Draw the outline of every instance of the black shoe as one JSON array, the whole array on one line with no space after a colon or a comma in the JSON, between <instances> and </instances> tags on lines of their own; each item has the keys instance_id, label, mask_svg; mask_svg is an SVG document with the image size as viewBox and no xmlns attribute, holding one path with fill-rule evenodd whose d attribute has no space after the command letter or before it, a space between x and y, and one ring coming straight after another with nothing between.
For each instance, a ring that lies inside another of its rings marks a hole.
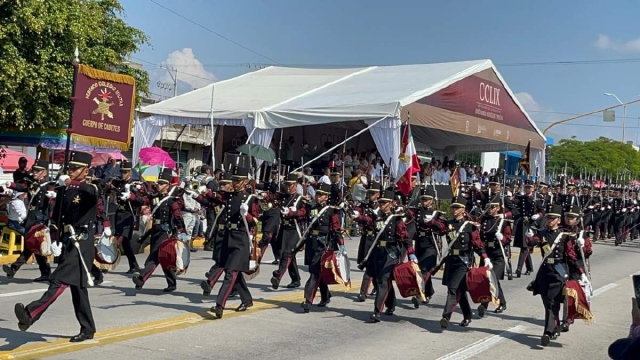
<instances>
[{"instance_id":1,"label":"black shoe","mask_svg":"<svg viewBox=\"0 0 640 360\"><path fill-rule=\"evenodd\" d=\"M104 279L102 278L98 278L100 279L95 279L94 282L94 286L98 286L102 284L104 281ZM37 279L33 281L39 280Z\"/></svg>"},{"instance_id":2,"label":"black shoe","mask_svg":"<svg viewBox=\"0 0 640 360\"><path fill-rule=\"evenodd\" d=\"M287 285L287 288L292 289L297 288L301 286L300 282L297 282L295 281Z\"/></svg>"},{"instance_id":3,"label":"black shoe","mask_svg":"<svg viewBox=\"0 0 640 360\"><path fill-rule=\"evenodd\" d=\"M49 277L47 276L41 276L33 280L33 282L47 282L49 281ZM97 286L97 282L96 280L96 284ZM102 282L101 280L100 283Z\"/></svg>"},{"instance_id":4,"label":"black shoe","mask_svg":"<svg viewBox=\"0 0 640 360\"><path fill-rule=\"evenodd\" d=\"M223 315L224 308L217 304L215 306L210 309L210 311L214 313L217 318L220 319L224 316Z\"/></svg>"},{"instance_id":5,"label":"black shoe","mask_svg":"<svg viewBox=\"0 0 640 360\"><path fill-rule=\"evenodd\" d=\"M355 299L356 302L365 302L366 298L366 296L361 294L359 294Z\"/></svg>"},{"instance_id":6,"label":"black shoe","mask_svg":"<svg viewBox=\"0 0 640 360\"><path fill-rule=\"evenodd\" d=\"M521 276L521 271L517 270L516 273L516 278L520 278Z\"/></svg>"},{"instance_id":7,"label":"black shoe","mask_svg":"<svg viewBox=\"0 0 640 360\"><path fill-rule=\"evenodd\" d=\"M487 308L483 305L479 305L477 309L479 318L483 318L485 316Z\"/></svg>"},{"instance_id":8,"label":"black shoe","mask_svg":"<svg viewBox=\"0 0 640 360\"><path fill-rule=\"evenodd\" d=\"M193 246L190 250L190 252L194 253L198 251L198 249L197 248L193 248Z\"/></svg>"},{"instance_id":9,"label":"black shoe","mask_svg":"<svg viewBox=\"0 0 640 360\"><path fill-rule=\"evenodd\" d=\"M449 324L449 320L448 319L443 317L440 321L440 325L441 329L445 329L448 328Z\"/></svg>"},{"instance_id":10,"label":"black shoe","mask_svg":"<svg viewBox=\"0 0 640 360\"><path fill-rule=\"evenodd\" d=\"M380 322L380 317L379 313L374 313L370 315L370 320L372 323L376 323Z\"/></svg>"},{"instance_id":11,"label":"black shoe","mask_svg":"<svg viewBox=\"0 0 640 360\"><path fill-rule=\"evenodd\" d=\"M370 295L374 296L372 295L376 295L377 291L375 288L374 288L370 294Z\"/></svg>"},{"instance_id":12,"label":"black shoe","mask_svg":"<svg viewBox=\"0 0 640 360\"><path fill-rule=\"evenodd\" d=\"M560 331L563 332L569 332L570 324L564 321L560 323Z\"/></svg>"},{"instance_id":13,"label":"black shoe","mask_svg":"<svg viewBox=\"0 0 640 360\"><path fill-rule=\"evenodd\" d=\"M15 277L16 270L10 265L3 265L3 271L5 272L8 279L13 279L14 275Z\"/></svg>"},{"instance_id":14,"label":"black shoe","mask_svg":"<svg viewBox=\"0 0 640 360\"><path fill-rule=\"evenodd\" d=\"M130 269L124 274L129 275L135 274L134 273L139 271L139 269Z\"/></svg>"},{"instance_id":15,"label":"black shoe","mask_svg":"<svg viewBox=\"0 0 640 360\"><path fill-rule=\"evenodd\" d=\"M175 286L168 286L167 288L163 289L163 292L167 293L175 291L178 288Z\"/></svg>"},{"instance_id":16,"label":"black shoe","mask_svg":"<svg viewBox=\"0 0 640 360\"><path fill-rule=\"evenodd\" d=\"M497 308L496 308L494 312L498 314L503 313L507 308L506 304L502 305L501 305Z\"/></svg>"},{"instance_id":17,"label":"black shoe","mask_svg":"<svg viewBox=\"0 0 640 360\"><path fill-rule=\"evenodd\" d=\"M309 313L310 311L311 303L305 301L301 303L301 307L302 307L304 313Z\"/></svg>"},{"instance_id":18,"label":"black shoe","mask_svg":"<svg viewBox=\"0 0 640 360\"><path fill-rule=\"evenodd\" d=\"M420 302L418 298L416 297L412 297L411 300L412 304L413 304L415 309L418 309L420 306Z\"/></svg>"},{"instance_id":19,"label":"black shoe","mask_svg":"<svg viewBox=\"0 0 640 360\"><path fill-rule=\"evenodd\" d=\"M132 280L135 285L135 289L137 290L141 290L144 284L144 282L142 278L139 274L136 273L132 278Z\"/></svg>"},{"instance_id":20,"label":"black shoe","mask_svg":"<svg viewBox=\"0 0 640 360\"><path fill-rule=\"evenodd\" d=\"M427 300L421 302L423 303L421 304L425 305L429 304L430 300L430 298L428 297L424 298Z\"/></svg>"},{"instance_id":21,"label":"black shoe","mask_svg":"<svg viewBox=\"0 0 640 360\"><path fill-rule=\"evenodd\" d=\"M248 304L243 303L235 310L238 312L242 312L246 311L253 306L253 305L252 301L251 303L246 303Z\"/></svg>"},{"instance_id":22,"label":"black shoe","mask_svg":"<svg viewBox=\"0 0 640 360\"><path fill-rule=\"evenodd\" d=\"M390 316L392 316L394 313L395 309L393 308L387 308L385 311L385 315Z\"/></svg>"},{"instance_id":23,"label":"black shoe","mask_svg":"<svg viewBox=\"0 0 640 360\"><path fill-rule=\"evenodd\" d=\"M82 342L86 340L90 340L94 338L94 334L85 334L81 332L81 333L77 335L70 338L70 342Z\"/></svg>"},{"instance_id":24,"label":"black shoe","mask_svg":"<svg viewBox=\"0 0 640 360\"><path fill-rule=\"evenodd\" d=\"M321 307L327 307L327 305L332 301L329 299L325 300L323 300L316 306Z\"/></svg>"},{"instance_id":25,"label":"black shoe","mask_svg":"<svg viewBox=\"0 0 640 360\"><path fill-rule=\"evenodd\" d=\"M551 333L551 340L555 340L560 337L561 333L556 330L552 335Z\"/></svg>"},{"instance_id":26,"label":"black shoe","mask_svg":"<svg viewBox=\"0 0 640 360\"><path fill-rule=\"evenodd\" d=\"M18 320L18 324L19 328L21 331L25 331L31 326L32 322L32 320L25 307L22 303L17 303L14 307L14 312Z\"/></svg>"},{"instance_id":27,"label":"black shoe","mask_svg":"<svg viewBox=\"0 0 640 360\"><path fill-rule=\"evenodd\" d=\"M270 263L273 265L278 265L279 264L279 260L274 260Z\"/></svg>"},{"instance_id":28,"label":"black shoe","mask_svg":"<svg viewBox=\"0 0 640 360\"><path fill-rule=\"evenodd\" d=\"M550 335L545 333L541 338L541 346L545 347L548 346L551 340L551 339Z\"/></svg>"},{"instance_id":29,"label":"black shoe","mask_svg":"<svg viewBox=\"0 0 640 360\"><path fill-rule=\"evenodd\" d=\"M213 251L213 247L208 245L205 245L203 250L206 251Z\"/></svg>"},{"instance_id":30,"label":"black shoe","mask_svg":"<svg viewBox=\"0 0 640 360\"><path fill-rule=\"evenodd\" d=\"M107 269L101 269L101 273L104 274L108 273L109 270Z\"/></svg>"},{"instance_id":31,"label":"black shoe","mask_svg":"<svg viewBox=\"0 0 640 360\"><path fill-rule=\"evenodd\" d=\"M200 284L201 289L202 287L203 292L203 296L209 296L211 293L212 288L208 280L202 280Z\"/></svg>"},{"instance_id":32,"label":"black shoe","mask_svg":"<svg viewBox=\"0 0 640 360\"><path fill-rule=\"evenodd\" d=\"M528 270L524 273L525 276L529 276L532 272Z\"/></svg>"},{"instance_id":33,"label":"black shoe","mask_svg":"<svg viewBox=\"0 0 640 360\"><path fill-rule=\"evenodd\" d=\"M277 290L279 286L279 279L274 276L270 279L272 285L272 289Z\"/></svg>"},{"instance_id":34,"label":"black shoe","mask_svg":"<svg viewBox=\"0 0 640 360\"><path fill-rule=\"evenodd\" d=\"M470 325L471 321L471 319L464 319L459 325L462 327L468 327Z\"/></svg>"}]
</instances>

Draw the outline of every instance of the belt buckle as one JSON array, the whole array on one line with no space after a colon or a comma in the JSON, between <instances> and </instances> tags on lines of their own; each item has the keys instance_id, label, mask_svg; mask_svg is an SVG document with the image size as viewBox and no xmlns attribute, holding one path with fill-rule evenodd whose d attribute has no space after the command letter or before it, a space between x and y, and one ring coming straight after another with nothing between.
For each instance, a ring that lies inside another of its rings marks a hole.
<instances>
[{"instance_id":1,"label":"belt buckle","mask_svg":"<svg viewBox=\"0 0 640 360\"><path fill-rule=\"evenodd\" d=\"M372 231L367 231L366 235L367 234L369 236L373 236L374 234L374 232Z\"/></svg>"},{"instance_id":2,"label":"belt buckle","mask_svg":"<svg viewBox=\"0 0 640 360\"><path fill-rule=\"evenodd\" d=\"M555 258L548 258L546 261L547 264L555 264Z\"/></svg>"},{"instance_id":3,"label":"belt buckle","mask_svg":"<svg viewBox=\"0 0 640 360\"><path fill-rule=\"evenodd\" d=\"M218 224L218 228L219 230L223 230L225 229L225 225L224 224L220 224L219 226Z\"/></svg>"},{"instance_id":4,"label":"belt buckle","mask_svg":"<svg viewBox=\"0 0 640 360\"><path fill-rule=\"evenodd\" d=\"M229 225L229 228L233 230L234 230L238 229L238 225L233 223Z\"/></svg>"},{"instance_id":5,"label":"belt buckle","mask_svg":"<svg viewBox=\"0 0 640 360\"><path fill-rule=\"evenodd\" d=\"M458 249L453 249L452 252L453 255L460 255L460 250Z\"/></svg>"},{"instance_id":6,"label":"belt buckle","mask_svg":"<svg viewBox=\"0 0 640 360\"><path fill-rule=\"evenodd\" d=\"M491 241L487 243L487 247L492 248L496 247L495 246L495 241Z\"/></svg>"},{"instance_id":7,"label":"belt buckle","mask_svg":"<svg viewBox=\"0 0 640 360\"><path fill-rule=\"evenodd\" d=\"M313 230L312 233L312 235L316 236L320 234L321 233L317 230Z\"/></svg>"},{"instance_id":8,"label":"belt buckle","mask_svg":"<svg viewBox=\"0 0 640 360\"><path fill-rule=\"evenodd\" d=\"M419 236L424 237L426 236L426 232L419 232Z\"/></svg>"},{"instance_id":9,"label":"belt buckle","mask_svg":"<svg viewBox=\"0 0 640 360\"><path fill-rule=\"evenodd\" d=\"M380 241L380 246L386 246L387 245L387 241Z\"/></svg>"}]
</instances>

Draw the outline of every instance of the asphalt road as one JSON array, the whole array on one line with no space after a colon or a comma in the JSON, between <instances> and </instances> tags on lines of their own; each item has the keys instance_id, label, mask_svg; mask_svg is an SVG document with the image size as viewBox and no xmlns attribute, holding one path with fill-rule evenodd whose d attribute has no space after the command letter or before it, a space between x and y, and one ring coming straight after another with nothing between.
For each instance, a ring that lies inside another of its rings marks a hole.
<instances>
[{"instance_id":1,"label":"asphalt road","mask_svg":"<svg viewBox=\"0 0 640 360\"><path fill-rule=\"evenodd\" d=\"M616 339L628 335L632 292L631 275L640 271L640 241L614 248L612 241L595 244L591 262L595 295L592 301L595 324L587 325L579 321L546 349L539 346L544 315L541 300L524 289L532 276L503 282L508 304L507 312L478 319L474 308L474 320L467 329L455 325L463 319L459 312L453 315L451 327L443 332L439 326L446 289L438 284L430 305L414 309L409 299L400 299L394 316L383 316L382 323L372 324L366 322L374 307L371 298L363 303L353 302L357 287L348 293L334 287L330 308L313 307L310 314L301 313L302 288L271 290L268 279L275 266L271 264L271 251L266 255L261 274L249 284L256 305L248 312L236 314L233 310L239 303L238 298L230 300L223 319L215 320L207 311L214 303L219 284L210 297L203 297L198 284L211 264L210 253L200 251L193 256L188 274L179 277L178 291L166 295L161 291L166 284L159 268L140 293L134 290L123 263L115 272L107 274L105 285L90 289L92 308L98 329L96 339L78 344L69 344L68 337L78 333L78 325L74 316L69 291L60 297L28 332L19 332L13 310L14 303L33 301L42 295L47 285L30 283L38 272L35 265L25 266L11 283L0 275L0 359L29 358L112 360L122 358L145 359L249 359L266 356L281 359L348 359L361 358L384 359L512 359L517 357L529 359L607 359L607 346ZM355 254L357 240L347 241L351 253ZM353 277L358 288L362 273L355 271ZM306 268L301 267L303 281L307 279ZM541 255L534 254L537 264ZM139 255L141 264L145 255Z\"/></svg>"}]
</instances>

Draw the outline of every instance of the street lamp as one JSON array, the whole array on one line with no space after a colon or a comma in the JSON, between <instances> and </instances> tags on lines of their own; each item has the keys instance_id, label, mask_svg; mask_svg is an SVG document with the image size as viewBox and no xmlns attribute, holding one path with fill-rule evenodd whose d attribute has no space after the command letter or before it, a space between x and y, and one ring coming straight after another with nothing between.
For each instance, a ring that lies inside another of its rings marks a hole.
<instances>
[{"instance_id":1,"label":"street lamp","mask_svg":"<svg viewBox=\"0 0 640 360\"><path fill-rule=\"evenodd\" d=\"M625 137L626 119L627 115L626 114L626 104L623 103L615 94L609 93L604 93L605 96L611 96L615 98L622 106L623 104L623 116L622 135L622 142L625 143Z\"/></svg>"}]
</instances>

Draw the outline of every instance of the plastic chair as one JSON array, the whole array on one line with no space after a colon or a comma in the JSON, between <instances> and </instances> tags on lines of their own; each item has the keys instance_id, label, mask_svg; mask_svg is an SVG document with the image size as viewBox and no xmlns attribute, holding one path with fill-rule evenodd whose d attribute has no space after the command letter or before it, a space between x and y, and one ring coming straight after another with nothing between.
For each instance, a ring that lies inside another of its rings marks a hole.
<instances>
[{"instance_id":1,"label":"plastic chair","mask_svg":"<svg viewBox=\"0 0 640 360\"><path fill-rule=\"evenodd\" d=\"M7 226L2 228L1 237L0 247L0 251L6 251L7 255L11 255L18 254L23 251L23 242L24 238L21 234Z\"/></svg>"}]
</instances>

